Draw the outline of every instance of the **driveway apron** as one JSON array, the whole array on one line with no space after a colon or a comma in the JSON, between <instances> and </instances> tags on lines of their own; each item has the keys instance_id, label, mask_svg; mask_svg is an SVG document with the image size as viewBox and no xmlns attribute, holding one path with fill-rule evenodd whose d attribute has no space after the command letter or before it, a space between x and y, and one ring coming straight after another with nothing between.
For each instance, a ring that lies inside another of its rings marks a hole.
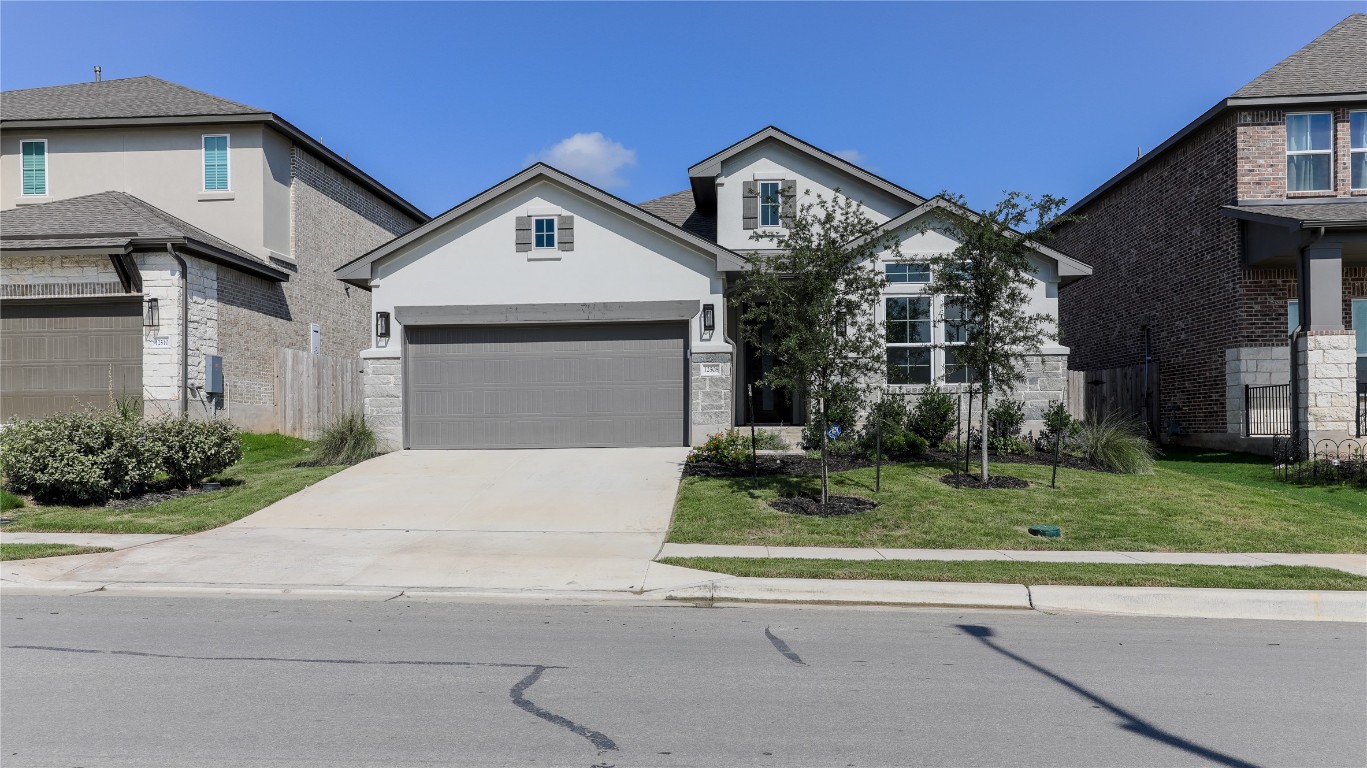
<instances>
[{"instance_id":1,"label":"driveway apron","mask_svg":"<svg viewBox=\"0 0 1367 768\"><path fill-rule=\"evenodd\" d=\"M679 448L470 451L402 451L385 455L341 472L240 521L218 529L89 558L68 572L44 576L50 581L239 585L311 585L492 590L640 591L648 564L661 548L669 522L687 449Z\"/></svg>"}]
</instances>

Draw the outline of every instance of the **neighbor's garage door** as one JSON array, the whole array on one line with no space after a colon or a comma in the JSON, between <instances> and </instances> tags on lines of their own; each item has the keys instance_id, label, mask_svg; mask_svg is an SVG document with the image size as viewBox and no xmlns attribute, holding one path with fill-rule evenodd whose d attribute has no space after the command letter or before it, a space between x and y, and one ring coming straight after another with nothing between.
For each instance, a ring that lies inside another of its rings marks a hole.
<instances>
[{"instance_id":1,"label":"neighbor's garage door","mask_svg":"<svg viewBox=\"0 0 1367 768\"><path fill-rule=\"evenodd\" d=\"M11 299L0 302L0 419L31 418L75 410L87 404L107 408L111 397L126 394L142 399L142 304L139 297L132 300L96 300L70 303Z\"/></svg>"},{"instance_id":2,"label":"neighbor's garage door","mask_svg":"<svg viewBox=\"0 0 1367 768\"><path fill-rule=\"evenodd\" d=\"M686 390L685 323L609 324L409 327L406 332L405 409L408 448L500 448L684 446Z\"/></svg>"}]
</instances>

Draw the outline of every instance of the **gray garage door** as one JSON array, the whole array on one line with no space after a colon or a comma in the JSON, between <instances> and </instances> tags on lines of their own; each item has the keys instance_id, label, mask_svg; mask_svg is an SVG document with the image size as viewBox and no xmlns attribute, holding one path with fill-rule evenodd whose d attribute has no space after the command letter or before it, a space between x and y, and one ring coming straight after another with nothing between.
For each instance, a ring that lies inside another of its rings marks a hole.
<instances>
[{"instance_id":1,"label":"gray garage door","mask_svg":"<svg viewBox=\"0 0 1367 768\"><path fill-rule=\"evenodd\" d=\"M107 407L111 391L116 396L127 394L142 398L142 300L107 300L71 303L8 299L0 303L0 419L31 418L74 410L88 404Z\"/></svg>"},{"instance_id":2,"label":"gray garage door","mask_svg":"<svg viewBox=\"0 0 1367 768\"><path fill-rule=\"evenodd\" d=\"M613 324L409 327L406 334L405 415L409 448L498 448L679 446L685 444L685 323Z\"/></svg>"}]
</instances>

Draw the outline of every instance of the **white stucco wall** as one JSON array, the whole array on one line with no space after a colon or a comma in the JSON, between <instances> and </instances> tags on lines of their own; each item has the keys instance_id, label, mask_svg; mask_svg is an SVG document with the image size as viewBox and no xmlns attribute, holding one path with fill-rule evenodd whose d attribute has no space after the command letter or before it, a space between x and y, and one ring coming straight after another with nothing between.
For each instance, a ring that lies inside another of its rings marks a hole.
<instances>
[{"instance_id":1,"label":"white stucco wall","mask_svg":"<svg viewBox=\"0 0 1367 768\"><path fill-rule=\"evenodd\" d=\"M829 199L837 186L842 195L861 202L865 214L875 222L882 223L911 209L911 204L775 141L765 141L723 162L721 173L717 178L718 244L739 251L773 248L772 242L752 239L753 230L743 229L742 204L744 181L790 179L796 181L801 204L814 201L817 194Z\"/></svg>"},{"instance_id":2,"label":"white stucco wall","mask_svg":"<svg viewBox=\"0 0 1367 768\"><path fill-rule=\"evenodd\" d=\"M259 256L268 256L270 249L289 256L289 142L260 125L208 124L196 126L45 130L6 130L0 140L0 208L7 209L26 203L47 202L106 191L122 190ZM206 134L229 134L229 193L206 193L203 189L202 137ZM20 142L34 139L47 139L48 195L44 197L22 197Z\"/></svg>"},{"instance_id":3,"label":"white stucco wall","mask_svg":"<svg viewBox=\"0 0 1367 768\"><path fill-rule=\"evenodd\" d=\"M716 328L709 341L703 337L700 315L692 319L689 346L695 352L730 352L730 345L725 342L723 285L712 257L544 179L514 191L453 224L437 231L402 252L373 265L372 310L392 312L396 306L422 306L695 300L716 305ZM574 215L574 251L515 252L515 220L519 215ZM402 330L396 320L387 347L399 348Z\"/></svg>"}]
</instances>

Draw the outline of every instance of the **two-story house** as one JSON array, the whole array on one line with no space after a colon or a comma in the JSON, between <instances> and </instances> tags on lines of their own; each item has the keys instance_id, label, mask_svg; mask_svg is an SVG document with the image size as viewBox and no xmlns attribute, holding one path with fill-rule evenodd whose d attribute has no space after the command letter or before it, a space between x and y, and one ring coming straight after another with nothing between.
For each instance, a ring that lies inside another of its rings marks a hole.
<instances>
[{"instance_id":1,"label":"two-story house","mask_svg":"<svg viewBox=\"0 0 1367 768\"><path fill-rule=\"evenodd\" d=\"M333 268L427 220L424 213L348 161L275 114L149 76L3 92L0 103L0 419L39 416L126 395L142 398L147 415L226 413L244 429L274 428L276 349L287 348L351 357L370 345L368 296L331 278Z\"/></svg>"},{"instance_id":2,"label":"two-story house","mask_svg":"<svg viewBox=\"0 0 1367 768\"><path fill-rule=\"evenodd\" d=\"M803 424L807 407L793 397L755 385L771 362L744 345L727 295L749 267L746 255L765 246L752 237L759 232L780 232L804 200L839 190L899 241L902 259L885 252L871 267L886 275L885 298L874 310L886 329L887 387L912 390L935 382L957 387L952 354L961 325L944 322L945 302L923 290L932 277L925 259L958 247L943 224L964 212L941 198L925 198L771 126L689 167L689 190L634 205L546 165L536 164L335 271L340 280L369 289L376 317L374 347L366 352L365 409L370 421L391 448L455 448L689 445L737 424ZM1018 392L1035 423L1048 402L1065 398L1068 349L1051 344L1029 361L1029 374ZM1086 266L1053 249L1037 248L1032 309L1057 317L1057 287L1091 273Z\"/></svg>"},{"instance_id":3,"label":"two-story house","mask_svg":"<svg viewBox=\"0 0 1367 768\"><path fill-rule=\"evenodd\" d=\"M1085 219L1062 227L1054 244L1093 266L1098 277L1065 289L1061 311L1062 337L1073 351L1073 368L1094 369L1150 362L1159 371L1158 391L1149 393L1165 437L1192 444L1269 450L1267 435L1295 431L1316 439L1359 434L1357 384L1367 380L1367 14L1350 16L1225 99L1079 201L1069 212Z\"/></svg>"}]
</instances>

